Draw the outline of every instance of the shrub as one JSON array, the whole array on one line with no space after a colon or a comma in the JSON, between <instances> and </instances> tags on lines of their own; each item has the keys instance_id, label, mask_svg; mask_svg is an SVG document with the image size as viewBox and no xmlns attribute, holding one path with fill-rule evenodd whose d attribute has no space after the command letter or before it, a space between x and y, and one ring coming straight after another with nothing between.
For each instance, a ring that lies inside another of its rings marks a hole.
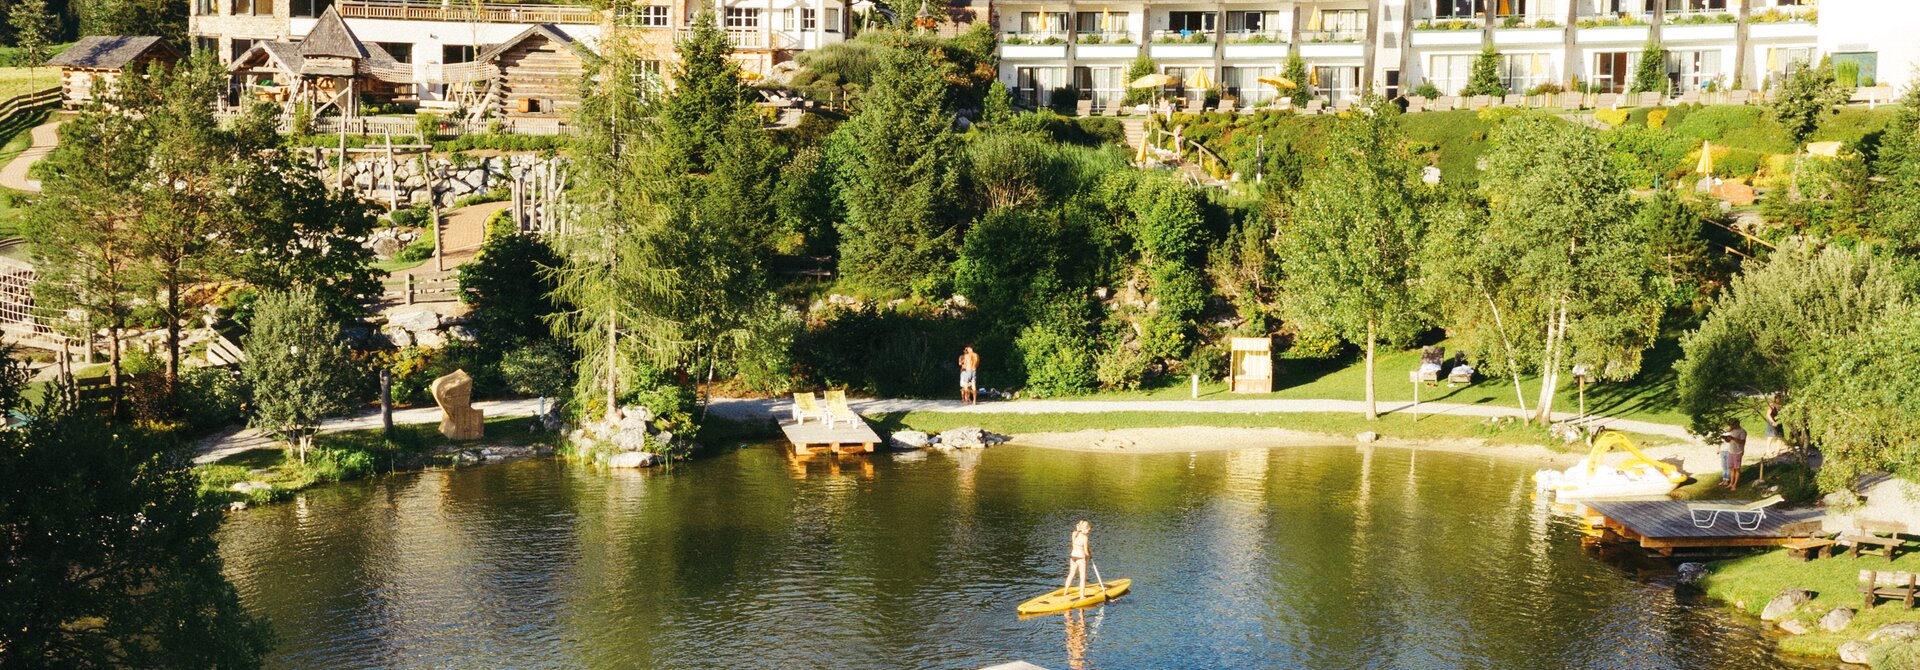
<instances>
[{"instance_id":1,"label":"shrub","mask_svg":"<svg viewBox=\"0 0 1920 670\"><path fill-rule=\"evenodd\" d=\"M1417 86L1413 88L1413 95L1429 99L1433 99L1443 96L1443 94L1432 81L1423 81Z\"/></svg>"},{"instance_id":2,"label":"shrub","mask_svg":"<svg viewBox=\"0 0 1920 670\"><path fill-rule=\"evenodd\" d=\"M1096 356L1095 376L1103 389L1122 391L1138 389L1143 381L1150 362L1147 356L1139 351L1123 345L1117 345L1102 352Z\"/></svg>"},{"instance_id":3,"label":"shrub","mask_svg":"<svg viewBox=\"0 0 1920 670\"><path fill-rule=\"evenodd\" d=\"M1073 395L1090 390L1097 380L1094 364L1085 339L1056 324L1042 322L1030 326L1023 330L1015 342L1015 347L1026 373L1026 390L1037 397Z\"/></svg>"},{"instance_id":4,"label":"shrub","mask_svg":"<svg viewBox=\"0 0 1920 670\"><path fill-rule=\"evenodd\" d=\"M1228 364L1227 352L1218 345L1197 346L1181 364L1181 371L1190 375L1198 375L1202 381L1216 381L1226 378Z\"/></svg>"},{"instance_id":5,"label":"shrub","mask_svg":"<svg viewBox=\"0 0 1920 670\"><path fill-rule=\"evenodd\" d=\"M1557 83L1547 82L1535 86L1529 89L1525 92L1528 96L1559 94L1566 90Z\"/></svg>"},{"instance_id":6,"label":"shrub","mask_svg":"<svg viewBox=\"0 0 1920 670\"><path fill-rule=\"evenodd\" d=\"M246 400L246 390L240 376L232 371L219 368L188 368L181 370L179 396L182 418L193 433L204 433L241 421Z\"/></svg>"},{"instance_id":7,"label":"shrub","mask_svg":"<svg viewBox=\"0 0 1920 670\"><path fill-rule=\"evenodd\" d=\"M1343 346L1338 338L1327 336L1316 336L1304 334L1296 334L1292 339L1289 346L1284 352L1286 358L1316 360L1334 358L1341 353Z\"/></svg>"},{"instance_id":8,"label":"shrub","mask_svg":"<svg viewBox=\"0 0 1920 670\"><path fill-rule=\"evenodd\" d=\"M1650 128L1658 129L1662 128L1668 116L1668 110L1658 108L1650 110L1647 115L1647 121L1646 125Z\"/></svg>"},{"instance_id":9,"label":"shrub","mask_svg":"<svg viewBox=\"0 0 1920 670\"><path fill-rule=\"evenodd\" d=\"M1595 111L1595 115L1596 119L1611 127L1617 128L1625 124L1629 117L1630 111L1623 109L1600 109Z\"/></svg>"}]
</instances>

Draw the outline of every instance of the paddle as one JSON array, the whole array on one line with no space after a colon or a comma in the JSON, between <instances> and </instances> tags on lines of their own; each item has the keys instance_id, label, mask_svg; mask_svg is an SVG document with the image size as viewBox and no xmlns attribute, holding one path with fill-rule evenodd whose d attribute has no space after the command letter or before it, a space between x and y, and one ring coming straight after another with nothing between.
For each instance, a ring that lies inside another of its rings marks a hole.
<instances>
[{"instance_id":1,"label":"paddle","mask_svg":"<svg viewBox=\"0 0 1920 670\"><path fill-rule=\"evenodd\" d=\"M1106 587L1104 580L1101 576L1096 563L1089 556L1088 560L1096 576L1096 580L1102 593L1105 593Z\"/></svg>"}]
</instances>

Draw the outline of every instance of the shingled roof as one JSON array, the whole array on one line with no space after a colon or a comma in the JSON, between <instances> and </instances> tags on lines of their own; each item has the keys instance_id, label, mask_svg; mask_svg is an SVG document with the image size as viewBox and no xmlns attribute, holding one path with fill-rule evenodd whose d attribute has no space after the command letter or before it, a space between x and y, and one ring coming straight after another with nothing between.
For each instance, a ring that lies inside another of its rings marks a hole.
<instances>
[{"instance_id":1,"label":"shingled roof","mask_svg":"<svg viewBox=\"0 0 1920 670\"><path fill-rule=\"evenodd\" d=\"M571 49L581 56L590 55L584 46L551 23L543 23L532 26L503 42L488 48L478 54L474 60L478 62L490 62L501 54L523 42L536 36L540 36Z\"/></svg>"},{"instance_id":2,"label":"shingled roof","mask_svg":"<svg viewBox=\"0 0 1920 670\"><path fill-rule=\"evenodd\" d=\"M356 59L363 59L368 56L367 49L344 22L333 5L329 5L308 34L300 43L302 54L307 57L335 57Z\"/></svg>"},{"instance_id":3,"label":"shingled roof","mask_svg":"<svg viewBox=\"0 0 1920 670\"><path fill-rule=\"evenodd\" d=\"M122 69L142 56L156 51L174 59L180 55L159 37L151 36L88 36L80 39L60 54L47 62L48 66L111 69Z\"/></svg>"}]
</instances>

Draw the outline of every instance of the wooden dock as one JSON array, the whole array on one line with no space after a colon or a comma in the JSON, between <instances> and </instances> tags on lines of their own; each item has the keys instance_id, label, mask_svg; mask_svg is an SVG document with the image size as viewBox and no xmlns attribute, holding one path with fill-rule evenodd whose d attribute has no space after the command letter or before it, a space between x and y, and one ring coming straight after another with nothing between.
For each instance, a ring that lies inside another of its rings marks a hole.
<instances>
[{"instance_id":1,"label":"wooden dock","mask_svg":"<svg viewBox=\"0 0 1920 670\"><path fill-rule=\"evenodd\" d=\"M837 454L874 452L881 439L864 419L856 417L857 424L849 425L844 421L839 421L832 427L818 420L812 420L802 424L795 424L783 420L780 427L797 455L807 455L826 452Z\"/></svg>"},{"instance_id":2,"label":"wooden dock","mask_svg":"<svg viewBox=\"0 0 1920 670\"><path fill-rule=\"evenodd\" d=\"M1593 501L1584 503L1586 523L1600 539L1635 542L1641 547L1663 555L1671 555L1678 549L1764 547L1782 545L1790 540L1782 527L1792 523L1819 519L1825 514L1818 509L1768 509L1762 522L1751 530L1742 529L1732 514L1722 513L1714 524L1703 529L1694 523L1687 501L1671 500L1646 501Z\"/></svg>"}]
</instances>

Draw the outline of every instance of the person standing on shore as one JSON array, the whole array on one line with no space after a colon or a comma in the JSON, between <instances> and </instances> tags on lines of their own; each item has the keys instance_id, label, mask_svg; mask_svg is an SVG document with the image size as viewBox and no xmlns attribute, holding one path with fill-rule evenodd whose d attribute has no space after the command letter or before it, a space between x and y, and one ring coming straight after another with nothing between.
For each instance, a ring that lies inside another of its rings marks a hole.
<instances>
[{"instance_id":1,"label":"person standing on shore","mask_svg":"<svg viewBox=\"0 0 1920 670\"><path fill-rule=\"evenodd\" d=\"M966 345L958 361L960 372L959 382L961 391L961 399L963 404L977 404L977 374L980 358L971 345Z\"/></svg>"},{"instance_id":2,"label":"person standing on shore","mask_svg":"<svg viewBox=\"0 0 1920 670\"><path fill-rule=\"evenodd\" d=\"M1747 434L1738 420L1731 420L1726 425L1726 430L1722 435L1721 455L1725 474L1723 483L1730 491L1738 488Z\"/></svg>"}]
</instances>

